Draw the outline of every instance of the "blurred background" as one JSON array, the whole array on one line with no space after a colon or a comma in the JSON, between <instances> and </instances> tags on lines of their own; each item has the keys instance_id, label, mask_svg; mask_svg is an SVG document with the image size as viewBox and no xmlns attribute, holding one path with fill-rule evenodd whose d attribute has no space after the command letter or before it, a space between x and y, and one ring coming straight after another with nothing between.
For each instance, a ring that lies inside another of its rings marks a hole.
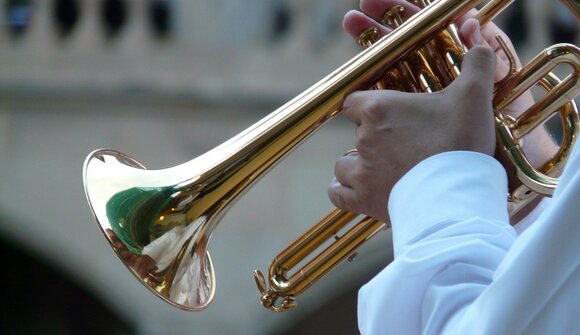
<instances>
[{"instance_id":1,"label":"blurred background","mask_svg":"<svg viewBox=\"0 0 580 335\"><path fill-rule=\"evenodd\" d=\"M166 168L188 161L227 140L276 109L355 55L360 49L341 31L342 16L347 10L358 7L358 0L227 0L211 1L173 0L0 0L0 248L4 262L0 278L3 289L0 311L0 334L288 334L356 334L356 296L358 287L385 266L391 258L389 234L385 232L363 247L355 261L341 266L300 298L296 309L279 315L262 308L251 273L255 268L266 270L275 254L332 208L326 197L326 187L333 174L334 160L353 145L353 127L341 118L333 120L265 177L224 217L209 247L217 273L216 301L206 310L198 313L183 312L164 303L135 281L110 249L90 214L82 186L82 164L87 154L96 148L111 147L134 157L151 169ZM578 24L558 2L549 0L517 1L495 21L510 34L524 62L554 42L578 42Z\"/></svg>"}]
</instances>

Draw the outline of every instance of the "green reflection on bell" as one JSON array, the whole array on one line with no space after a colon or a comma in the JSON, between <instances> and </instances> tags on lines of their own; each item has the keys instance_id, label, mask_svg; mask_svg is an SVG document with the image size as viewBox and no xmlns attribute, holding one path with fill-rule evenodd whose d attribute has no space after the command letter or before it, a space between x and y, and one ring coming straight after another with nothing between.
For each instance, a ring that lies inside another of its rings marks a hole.
<instances>
[{"instance_id":1,"label":"green reflection on bell","mask_svg":"<svg viewBox=\"0 0 580 335\"><path fill-rule=\"evenodd\" d=\"M172 199L170 195L174 193L172 189L164 188L143 189L135 187L118 193L111 197L106 206L107 217L115 234L132 253L141 254L142 248L158 237L159 233L155 231L154 226L162 211Z\"/></svg>"}]
</instances>

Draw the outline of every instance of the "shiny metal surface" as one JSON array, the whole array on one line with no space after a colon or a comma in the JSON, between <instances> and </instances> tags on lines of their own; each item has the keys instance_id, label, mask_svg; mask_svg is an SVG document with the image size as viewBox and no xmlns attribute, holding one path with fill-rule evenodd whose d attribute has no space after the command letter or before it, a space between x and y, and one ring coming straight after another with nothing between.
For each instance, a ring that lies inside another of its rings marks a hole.
<instances>
[{"instance_id":1,"label":"shiny metal surface","mask_svg":"<svg viewBox=\"0 0 580 335\"><path fill-rule=\"evenodd\" d=\"M162 299L179 308L192 311L202 310L210 304L215 294L215 274L208 251L211 234L229 206L266 172L331 118L338 114L344 97L353 91L370 87L395 88L419 92L432 92L448 85L459 73L459 65L465 49L459 39L455 28L449 24L482 1L440 0L430 5L404 23L395 17L391 23L399 26L392 33L378 40L374 36L362 41L368 48L309 89L236 136L212 150L186 163L163 170L148 170L135 160L117 151L106 149L94 151L85 161L84 176L85 191L92 210L105 236L120 259L145 286ZM276 311L283 311L295 306L295 297L308 288L339 263L351 256L360 245L387 225L372 218L364 218L339 237L337 232L353 221L358 215L336 209L277 256L270 267L267 278L256 270L255 277L264 306ZM570 124L570 142L563 146L560 162L564 162L567 151L573 144L577 131L578 117L575 108L566 107L566 122ZM523 133L532 118L531 111L512 123L505 122L497 129L517 129ZM526 69L501 84L519 86L520 81L527 81ZM337 241L309 261L305 260L326 241L334 236ZM488 20L499 11L497 6L506 2L492 1L493 13L481 20ZM306 261L305 267L290 273L291 268ZM554 98L559 102L542 104L546 106L560 106L560 98ZM579 58L577 52L571 47L573 57ZM515 163L525 172L529 168ZM578 93L572 89L564 96ZM562 86L554 82L548 86Z\"/></svg>"},{"instance_id":2,"label":"shiny metal surface","mask_svg":"<svg viewBox=\"0 0 580 335\"><path fill-rule=\"evenodd\" d=\"M496 126L498 138L513 164L517 170L517 176L522 185L510 188L510 210L513 215L538 195L550 196L557 186L558 180L554 175L560 174L579 133L580 120L577 108L573 99L580 93L580 48L567 44L557 44L546 49L521 69L513 72L495 86L493 104L496 110ZM521 147L521 143L524 137L556 113L559 117L562 128L562 141L556 154L542 167L536 170L527 159ZM502 111L519 96L535 85L541 86L547 93L537 101L515 120ZM550 71L562 64L567 64L570 74L562 81Z\"/></svg>"},{"instance_id":3,"label":"shiny metal surface","mask_svg":"<svg viewBox=\"0 0 580 335\"><path fill-rule=\"evenodd\" d=\"M303 292L315 283L342 261L346 259L352 260L356 255L355 251L370 238L387 227L387 224L368 216L355 222L359 214L344 211L338 208L332 211L275 257L269 268L268 281L260 271L256 270L253 274L261 296L261 302L263 306L277 312L286 311L296 306L295 297ZM334 238L335 242L325 248L305 263L300 269L290 273L291 269L303 262L326 242ZM336 234L349 225L353 225L347 232L340 236Z\"/></svg>"}]
</instances>

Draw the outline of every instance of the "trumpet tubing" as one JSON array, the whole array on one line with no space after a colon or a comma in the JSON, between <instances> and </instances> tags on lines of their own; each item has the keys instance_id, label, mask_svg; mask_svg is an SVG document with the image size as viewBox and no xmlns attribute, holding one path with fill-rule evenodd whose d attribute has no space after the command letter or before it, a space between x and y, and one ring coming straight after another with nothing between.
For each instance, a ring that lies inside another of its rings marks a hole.
<instances>
[{"instance_id":1,"label":"trumpet tubing","mask_svg":"<svg viewBox=\"0 0 580 335\"><path fill-rule=\"evenodd\" d=\"M270 266L268 274L269 286L263 274L259 270L254 270L254 277L261 296L261 302L263 306L277 312L283 312L296 306L295 297L310 287L342 261L348 257L355 258L355 251L370 238L380 231L386 228L386 224L368 216L357 222L354 227L341 236L337 235L339 231L355 220L359 215L339 209L335 209L326 216L283 251L277 255ZM289 275L288 271L304 260L326 242L333 237L337 240L306 263L300 270ZM282 300L278 305L278 299Z\"/></svg>"},{"instance_id":2,"label":"trumpet tubing","mask_svg":"<svg viewBox=\"0 0 580 335\"><path fill-rule=\"evenodd\" d=\"M229 207L267 171L340 111L343 99L354 90L373 88L387 88L415 92L430 92L440 90L449 84L459 75L462 56L467 51L451 23L479 4L483 0L441 0L434 2L423 0L425 8L404 23L399 8L386 14L382 21L396 29L387 36L380 38L377 32L369 31L358 40L367 48L318 83L233 138L191 161L163 170L148 170L137 161L117 151L106 149L96 150L88 156L84 164L83 179L88 202L103 233L117 255L138 280L153 293L173 306L190 311L200 311L210 304L215 294L215 275L208 249L211 236L216 226ZM576 46L560 45L551 48L522 70L515 70L495 88L494 103L498 135L523 184L510 191L511 210L515 212L536 194L549 195L558 181L550 175L562 167L578 133L578 112L572 100L579 92L580 51ZM336 209L276 256L269 269L267 277L257 270L254 275L264 306L275 311L284 311L295 306L295 297L302 293L387 225L368 216L355 223L354 227L339 236L339 232L354 221L359 215ZM538 170L529 164L520 146L521 138L556 111L561 115L564 132L564 140L556 157ZM517 119L510 119L501 110L536 82L550 93ZM492 0L477 15L481 23L488 22L513 0ZM568 63L574 70L563 82L549 72L557 63ZM314 252L333 237L337 240L313 257ZM564 0L569 7L578 12L578 2ZM293 270L301 262L307 263L301 269Z\"/></svg>"}]
</instances>

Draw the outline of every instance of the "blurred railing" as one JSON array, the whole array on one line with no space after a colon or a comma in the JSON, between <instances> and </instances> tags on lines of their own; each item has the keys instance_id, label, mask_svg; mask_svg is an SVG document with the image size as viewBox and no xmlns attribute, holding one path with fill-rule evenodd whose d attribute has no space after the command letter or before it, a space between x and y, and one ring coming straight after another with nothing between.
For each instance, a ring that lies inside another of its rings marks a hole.
<instances>
[{"instance_id":1,"label":"blurred railing","mask_svg":"<svg viewBox=\"0 0 580 335\"><path fill-rule=\"evenodd\" d=\"M144 91L163 94L186 94L215 101L222 99L258 100L273 97L278 101L305 88L351 57L359 49L341 30L342 14L358 5L356 0L256 0L236 1L146 0L4 0L0 9L0 85L5 91L31 92L80 91L102 93ZM555 32L577 28L578 24L563 12L557 1L541 0L520 0L496 20L512 34L524 60L528 59L553 40ZM223 91L230 92L225 98Z\"/></svg>"},{"instance_id":2,"label":"blurred railing","mask_svg":"<svg viewBox=\"0 0 580 335\"><path fill-rule=\"evenodd\" d=\"M0 68L0 86L5 89L29 92L67 90L101 92L140 90L165 93L176 92L206 96L224 95L217 92L206 92L209 86L222 87L222 91L243 91L238 96L262 97L304 87L304 83L312 83L340 63L351 57L358 48L341 31L341 15L352 6L352 1L315 0L307 1L277 1L257 0L245 1L131 0L6 0L0 8ZM304 71L295 71L300 66Z\"/></svg>"},{"instance_id":3,"label":"blurred railing","mask_svg":"<svg viewBox=\"0 0 580 335\"><path fill-rule=\"evenodd\" d=\"M147 41L153 43L172 38L174 44L182 44L187 41L198 43L221 43L225 46L237 46L242 43L251 45L262 44L270 44L284 35L290 34L296 37L301 34L314 47L325 43L329 35L335 35L340 29L340 17L348 9L355 6L355 1L310 0L306 1L279 1L257 0L241 2L233 1L211 2L207 3L181 0L4 0L2 17L4 28L0 33L0 41L21 40L20 44L37 46L40 40L47 42L44 46L62 47L57 41L77 47L91 45L99 48L116 40L123 41L140 35L140 42Z\"/></svg>"}]
</instances>

